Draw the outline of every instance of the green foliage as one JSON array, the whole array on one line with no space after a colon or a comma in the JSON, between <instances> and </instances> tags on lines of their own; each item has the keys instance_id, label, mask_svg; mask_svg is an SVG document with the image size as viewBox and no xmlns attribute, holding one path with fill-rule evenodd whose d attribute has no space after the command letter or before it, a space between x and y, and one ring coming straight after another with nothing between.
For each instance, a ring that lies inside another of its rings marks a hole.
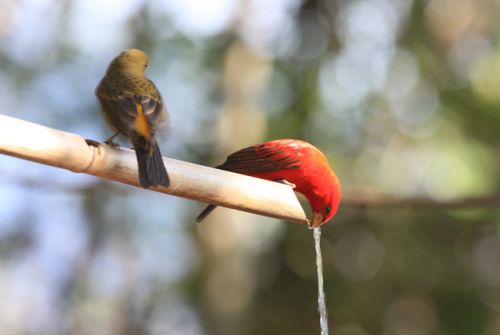
<instances>
[{"instance_id":1,"label":"green foliage","mask_svg":"<svg viewBox=\"0 0 500 335\"><path fill-rule=\"evenodd\" d=\"M231 5L207 8L201 1L193 12L187 2L126 2L115 8L84 7L85 1L51 4L50 8L13 5L0 12L7 20L0 24L0 112L101 140L109 136L98 110L93 91L111 58L128 47L145 49L152 60L147 72L161 91L171 118L162 146L164 155L209 165L219 164L231 150L268 139L302 137L324 150L348 194L353 189L396 197L419 196L442 200L493 193L499 189L500 94L497 13L494 1L380 1L322 1L248 2L230 12L228 21L210 11L225 13ZM200 205L123 186L110 185L8 157L0 157L0 267L0 282L6 295L0 308L9 312L0 317L0 333L105 334L319 334L313 236L304 227L218 208L212 220L195 227L193 222ZM343 205L333 220L322 227L326 293L330 327L336 335L369 335L498 334L500 290L500 211L493 207L467 209L423 208L369 208ZM213 16L219 18L215 25L201 24Z\"/></svg>"}]
</instances>

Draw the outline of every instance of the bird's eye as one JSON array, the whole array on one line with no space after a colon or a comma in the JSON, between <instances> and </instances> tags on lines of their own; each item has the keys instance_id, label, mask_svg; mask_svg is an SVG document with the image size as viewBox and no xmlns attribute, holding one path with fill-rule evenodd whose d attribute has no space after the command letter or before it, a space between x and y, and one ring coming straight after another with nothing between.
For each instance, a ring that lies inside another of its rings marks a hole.
<instances>
[{"instance_id":1,"label":"bird's eye","mask_svg":"<svg viewBox=\"0 0 500 335\"><path fill-rule=\"evenodd\" d=\"M325 209L325 214L328 215L330 213L331 209L330 205L329 207L328 205Z\"/></svg>"},{"instance_id":2,"label":"bird's eye","mask_svg":"<svg viewBox=\"0 0 500 335\"><path fill-rule=\"evenodd\" d=\"M145 64L144 66L145 68L148 67L148 64Z\"/></svg>"}]
</instances>

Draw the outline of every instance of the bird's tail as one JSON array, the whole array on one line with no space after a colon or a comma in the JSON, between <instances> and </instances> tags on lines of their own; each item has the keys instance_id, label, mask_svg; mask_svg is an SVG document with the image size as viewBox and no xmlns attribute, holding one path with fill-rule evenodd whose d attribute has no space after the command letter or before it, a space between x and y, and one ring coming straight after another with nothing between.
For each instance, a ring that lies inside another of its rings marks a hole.
<instances>
[{"instance_id":1,"label":"bird's tail","mask_svg":"<svg viewBox=\"0 0 500 335\"><path fill-rule=\"evenodd\" d=\"M204 220L217 206L215 205L210 204L197 216L196 221L196 222L200 222Z\"/></svg>"},{"instance_id":2,"label":"bird's tail","mask_svg":"<svg viewBox=\"0 0 500 335\"><path fill-rule=\"evenodd\" d=\"M161 155L158 144L156 142L150 143L146 142L144 138L141 138L134 144L138 165L139 182L143 188L160 185L167 187L170 185L170 180Z\"/></svg>"}]
</instances>

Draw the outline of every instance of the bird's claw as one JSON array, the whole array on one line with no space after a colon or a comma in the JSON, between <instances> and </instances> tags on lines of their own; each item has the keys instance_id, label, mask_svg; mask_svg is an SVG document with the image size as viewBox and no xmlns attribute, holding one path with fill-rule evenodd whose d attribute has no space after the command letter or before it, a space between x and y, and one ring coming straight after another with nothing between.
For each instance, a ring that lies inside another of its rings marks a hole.
<instances>
[{"instance_id":1,"label":"bird's claw","mask_svg":"<svg viewBox=\"0 0 500 335\"><path fill-rule=\"evenodd\" d=\"M113 142L113 140L119 133L117 132L115 133L104 141L107 145L111 146L116 149L120 148L119 147L119 145Z\"/></svg>"},{"instance_id":2,"label":"bird's claw","mask_svg":"<svg viewBox=\"0 0 500 335\"><path fill-rule=\"evenodd\" d=\"M116 143L111 140L106 140L104 143L116 149L118 149L120 147L119 144Z\"/></svg>"},{"instance_id":3,"label":"bird's claw","mask_svg":"<svg viewBox=\"0 0 500 335\"><path fill-rule=\"evenodd\" d=\"M289 186L293 188L297 187L296 186L296 185L290 182L285 179L277 179L273 181L284 184Z\"/></svg>"}]
</instances>

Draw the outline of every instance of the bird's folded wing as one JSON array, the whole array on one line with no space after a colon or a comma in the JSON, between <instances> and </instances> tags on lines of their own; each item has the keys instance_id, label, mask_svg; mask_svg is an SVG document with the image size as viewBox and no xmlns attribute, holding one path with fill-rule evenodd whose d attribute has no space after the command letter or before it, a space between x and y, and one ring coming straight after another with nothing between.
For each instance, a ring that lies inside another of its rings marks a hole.
<instances>
[{"instance_id":1,"label":"bird's folded wing","mask_svg":"<svg viewBox=\"0 0 500 335\"><path fill-rule=\"evenodd\" d=\"M238 173L247 174L258 173L262 173L299 168L300 166L300 160L291 152L283 150L283 148L263 145L258 145L245 148L230 155L223 164L217 167L217 168Z\"/></svg>"},{"instance_id":2,"label":"bird's folded wing","mask_svg":"<svg viewBox=\"0 0 500 335\"><path fill-rule=\"evenodd\" d=\"M134 123L138 115L138 104L142 106L142 110L147 120L149 127L153 127L161 122L165 116L163 104L161 97L155 97L136 95L111 95L104 89L98 89L97 95L101 103L107 118L117 129L121 134L128 134L133 131Z\"/></svg>"}]
</instances>

